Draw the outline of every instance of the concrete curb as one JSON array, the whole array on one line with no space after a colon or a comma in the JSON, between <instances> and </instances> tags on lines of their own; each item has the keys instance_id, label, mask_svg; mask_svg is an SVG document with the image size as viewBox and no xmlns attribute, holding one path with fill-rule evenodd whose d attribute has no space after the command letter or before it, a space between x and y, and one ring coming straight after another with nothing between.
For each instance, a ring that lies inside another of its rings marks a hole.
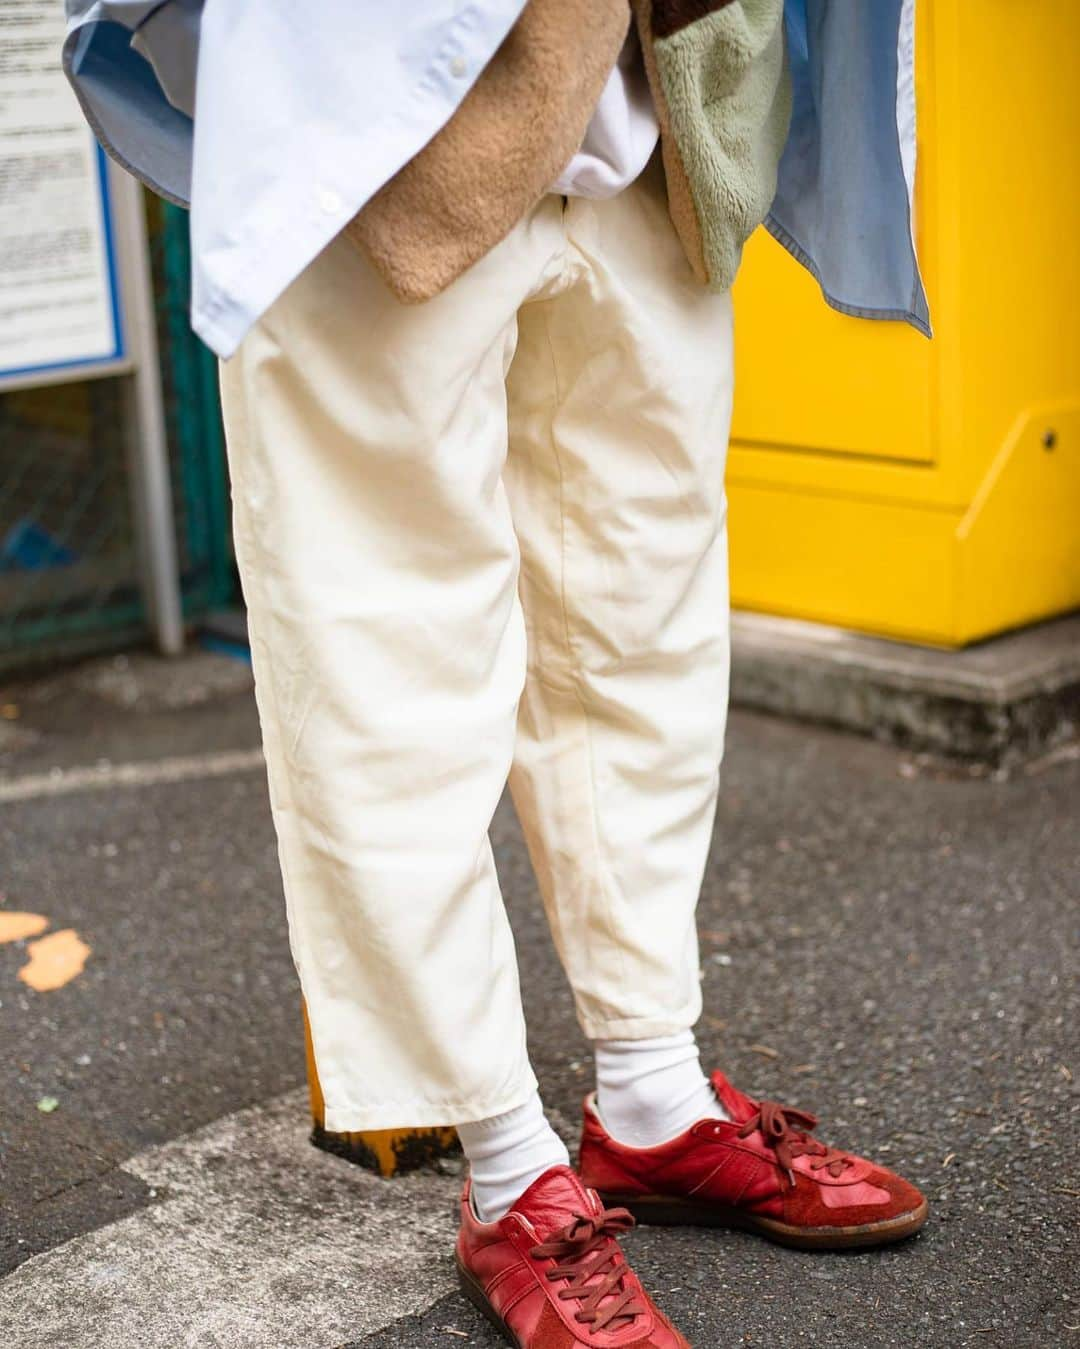
<instances>
[{"instance_id":1,"label":"concrete curb","mask_svg":"<svg viewBox=\"0 0 1080 1349\"><path fill-rule=\"evenodd\" d=\"M736 704L791 717L840 726L918 751L997 769L1009 768L1051 751L1076 736L1080 725L1080 615L1074 615L958 651L920 648L799 621L740 612L733 617L732 701Z\"/></svg>"}]
</instances>

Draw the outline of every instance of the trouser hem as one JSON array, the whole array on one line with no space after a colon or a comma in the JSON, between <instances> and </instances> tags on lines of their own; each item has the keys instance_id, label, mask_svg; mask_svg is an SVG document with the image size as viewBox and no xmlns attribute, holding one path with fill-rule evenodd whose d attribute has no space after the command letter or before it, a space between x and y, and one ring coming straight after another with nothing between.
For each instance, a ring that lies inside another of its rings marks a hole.
<instances>
[{"instance_id":1,"label":"trouser hem","mask_svg":"<svg viewBox=\"0 0 1080 1349\"><path fill-rule=\"evenodd\" d=\"M692 1028L700 1017L700 1007L686 1009L685 1014L660 1017L611 1019L599 1020L582 1017L581 1023L585 1036L590 1040L642 1040L667 1036Z\"/></svg>"},{"instance_id":2,"label":"trouser hem","mask_svg":"<svg viewBox=\"0 0 1080 1349\"><path fill-rule=\"evenodd\" d=\"M326 1104L323 1127L329 1133L347 1133L424 1128L443 1128L485 1120L517 1108L527 1102L538 1088L536 1077L531 1072L510 1091L502 1095L461 1102L433 1102L422 1100L362 1106L336 1105Z\"/></svg>"}]
</instances>

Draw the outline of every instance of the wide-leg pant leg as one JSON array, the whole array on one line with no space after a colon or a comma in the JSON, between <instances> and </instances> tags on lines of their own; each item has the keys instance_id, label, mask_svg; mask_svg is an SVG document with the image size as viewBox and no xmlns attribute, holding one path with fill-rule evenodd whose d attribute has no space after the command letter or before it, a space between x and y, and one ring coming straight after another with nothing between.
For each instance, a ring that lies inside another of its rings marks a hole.
<instances>
[{"instance_id":1,"label":"wide-leg pant leg","mask_svg":"<svg viewBox=\"0 0 1080 1349\"><path fill-rule=\"evenodd\" d=\"M463 1122L496 1114L522 1103L536 1086L527 1058L514 950L486 834L509 770L525 664L525 635L517 592L518 550L502 479L507 430L505 379L516 340L516 310L564 243L561 202L549 198L500 246L441 296L421 306L401 306L347 240L337 241L291 286L222 369L222 387L233 488L236 551L248 608L256 683L294 954L308 1008L330 1131Z\"/></svg>"},{"instance_id":2,"label":"wide-leg pant leg","mask_svg":"<svg viewBox=\"0 0 1080 1349\"><path fill-rule=\"evenodd\" d=\"M511 444L506 480L522 550L521 589L529 638L529 664L511 783L559 951L573 988L580 1022L590 1038L644 1038L683 1029L696 1021L701 1005L695 909L712 828L728 698L729 630L724 475L733 383L730 297L707 293L694 281L669 219L657 160L637 183L609 202L570 201L565 209L572 283L522 308L518 351L510 375Z\"/></svg>"}]
</instances>

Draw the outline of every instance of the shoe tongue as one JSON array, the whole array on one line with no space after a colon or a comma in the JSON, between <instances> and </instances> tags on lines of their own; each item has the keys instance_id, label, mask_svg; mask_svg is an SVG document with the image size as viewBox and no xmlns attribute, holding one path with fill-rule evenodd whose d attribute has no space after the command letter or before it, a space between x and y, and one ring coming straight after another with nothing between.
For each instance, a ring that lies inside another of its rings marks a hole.
<instances>
[{"instance_id":1,"label":"shoe tongue","mask_svg":"<svg viewBox=\"0 0 1080 1349\"><path fill-rule=\"evenodd\" d=\"M746 1123L756 1112L758 1108L757 1103L733 1086L722 1072L717 1071L712 1074L711 1083L716 1094L726 1112L732 1121L739 1124Z\"/></svg>"},{"instance_id":2,"label":"shoe tongue","mask_svg":"<svg viewBox=\"0 0 1080 1349\"><path fill-rule=\"evenodd\" d=\"M528 1219L542 1242L566 1228L576 1216L596 1214L600 1211L595 1196L584 1186L576 1173L568 1166L555 1166L545 1172L529 1186L512 1207Z\"/></svg>"}]
</instances>

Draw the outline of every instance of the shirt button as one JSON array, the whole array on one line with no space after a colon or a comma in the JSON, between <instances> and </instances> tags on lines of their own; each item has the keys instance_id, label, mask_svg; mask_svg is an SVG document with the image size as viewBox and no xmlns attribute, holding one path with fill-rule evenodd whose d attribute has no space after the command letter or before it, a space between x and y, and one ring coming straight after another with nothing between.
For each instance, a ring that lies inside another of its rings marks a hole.
<instances>
[{"instance_id":1,"label":"shirt button","mask_svg":"<svg viewBox=\"0 0 1080 1349\"><path fill-rule=\"evenodd\" d=\"M464 57L459 55L452 58L449 65L449 69L452 75L457 78L463 77L467 74L468 66Z\"/></svg>"},{"instance_id":2,"label":"shirt button","mask_svg":"<svg viewBox=\"0 0 1080 1349\"><path fill-rule=\"evenodd\" d=\"M320 192L318 197L319 205L323 212L330 214L335 214L342 209L342 200L338 193L330 189L325 189Z\"/></svg>"}]
</instances>

